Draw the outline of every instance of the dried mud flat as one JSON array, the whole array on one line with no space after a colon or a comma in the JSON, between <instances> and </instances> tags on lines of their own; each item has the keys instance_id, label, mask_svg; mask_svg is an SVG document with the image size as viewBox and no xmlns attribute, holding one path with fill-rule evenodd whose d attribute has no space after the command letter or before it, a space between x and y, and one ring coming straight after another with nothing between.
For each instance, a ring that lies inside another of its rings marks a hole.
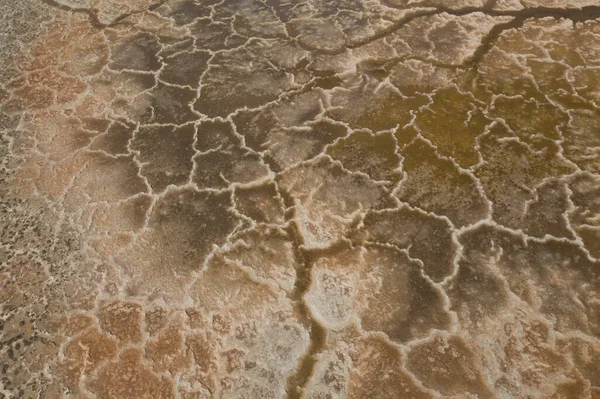
<instances>
[{"instance_id":1,"label":"dried mud flat","mask_svg":"<svg viewBox=\"0 0 600 399\"><path fill-rule=\"evenodd\" d=\"M0 398L577 398L600 399L600 5L591 0L198 0L0 0Z\"/></svg>"}]
</instances>

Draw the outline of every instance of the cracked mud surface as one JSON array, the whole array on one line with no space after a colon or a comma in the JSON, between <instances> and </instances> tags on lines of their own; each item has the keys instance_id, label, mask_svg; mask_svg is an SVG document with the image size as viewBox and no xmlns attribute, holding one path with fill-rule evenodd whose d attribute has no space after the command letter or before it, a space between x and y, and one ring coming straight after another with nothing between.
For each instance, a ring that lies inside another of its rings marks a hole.
<instances>
[{"instance_id":1,"label":"cracked mud surface","mask_svg":"<svg viewBox=\"0 0 600 399\"><path fill-rule=\"evenodd\" d=\"M593 0L363 0L353 1L197 0L0 0L0 315L0 398L400 398L600 398L600 6Z\"/></svg>"}]
</instances>

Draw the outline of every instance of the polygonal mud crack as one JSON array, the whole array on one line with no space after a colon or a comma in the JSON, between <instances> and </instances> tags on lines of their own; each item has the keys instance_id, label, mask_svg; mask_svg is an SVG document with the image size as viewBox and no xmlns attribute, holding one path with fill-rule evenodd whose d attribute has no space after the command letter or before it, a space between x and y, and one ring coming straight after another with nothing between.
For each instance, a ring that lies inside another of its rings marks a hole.
<instances>
[{"instance_id":1,"label":"polygonal mud crack","mask_svg":"<svg viewBox=\"0 0 600 399\"><path fill-rule=\"evenodd\" d=\"M284 2L253 0L33 0L29 2L0 0L0 282L0 397L237 398L600 398L600 244L600 152L599 123L600 7L587 0L438 0L326 1Z\"/></svg>"}]
</instances>

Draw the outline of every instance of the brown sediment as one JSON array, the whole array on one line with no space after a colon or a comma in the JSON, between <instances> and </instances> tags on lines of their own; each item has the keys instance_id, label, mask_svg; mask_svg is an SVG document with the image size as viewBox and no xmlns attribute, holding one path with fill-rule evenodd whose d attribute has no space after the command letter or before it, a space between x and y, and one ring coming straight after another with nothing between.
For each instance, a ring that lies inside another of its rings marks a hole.
<instances>
[{"instance_id":1,"label":"brown sediment","mask_svg":"<svg viewBox=\"0 0 600 399\"><path fill-rule=\"evenodd\" d=\"M0 86L0 193L0 308L0 397L131 397L234 398L241 397L300 398L567 397L592 399L600 390L592 357L600 345L599 267L600 204L597 68L600 63L600 8L573 0L422 2L377 2L286 4L248 0L199 3L191 0L122 2L121 14L106 11L111 1L80 2L72 7L46 0L48 22L11 30L28 14L6 16L0 34L24 45L10 47Z\"/></svg>"}]
</instances>

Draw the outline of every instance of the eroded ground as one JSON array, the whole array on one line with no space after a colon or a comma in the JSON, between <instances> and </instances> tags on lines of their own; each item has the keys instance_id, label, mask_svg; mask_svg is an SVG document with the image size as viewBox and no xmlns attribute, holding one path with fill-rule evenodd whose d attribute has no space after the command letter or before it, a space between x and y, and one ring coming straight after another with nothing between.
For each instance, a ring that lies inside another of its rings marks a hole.
<instances>
[{"instance_id":1,"label":"eroded ground","mask_svg":"<svg viewBox=\"0 0 600 399\"><path fill-rule=\"evenodd\" d=\"M0 254L0 397L5 398L555 398L600 399L600 18L600 6L593 0L304 0L128 0L0 0L1 235Z\"/></svg>"}]
</instances>

